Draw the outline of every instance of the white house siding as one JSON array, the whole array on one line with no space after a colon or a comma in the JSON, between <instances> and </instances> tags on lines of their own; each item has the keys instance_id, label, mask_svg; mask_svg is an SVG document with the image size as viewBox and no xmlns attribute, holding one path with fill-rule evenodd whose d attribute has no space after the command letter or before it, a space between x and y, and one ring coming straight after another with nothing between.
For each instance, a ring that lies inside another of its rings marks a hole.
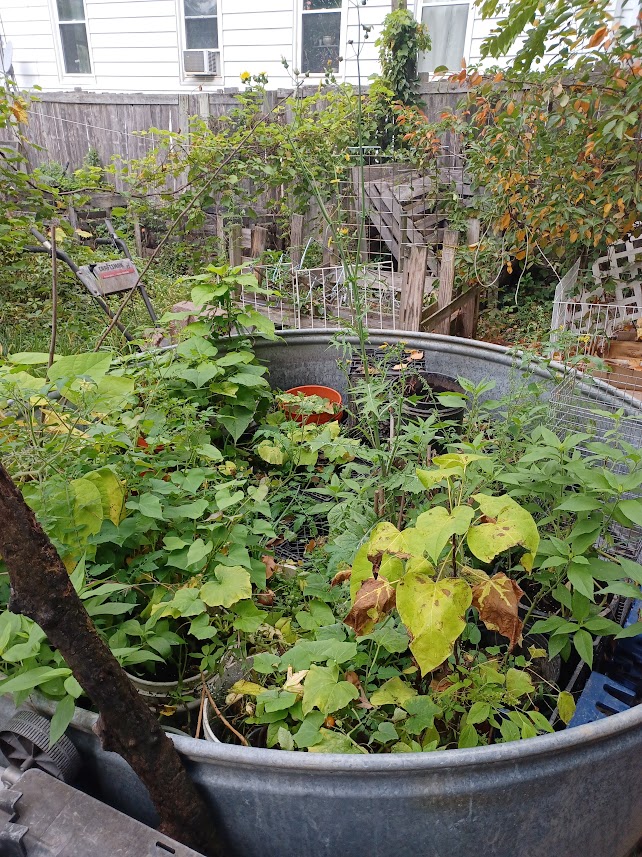
<instances>
[{"instance_id":1,"label":"white house siding","mask_svg":"<svg viewBox=\"0 0 642 857\"><path fill-rule=\"evenodd\" d=\"M292 66L293 61L294 15L293 0L219 0L222 16L222 46L225 77L224 82L227 87L240 86L240 75L246 71L252 74L267 73L270 87L276 88L289 85L290 79L280 60L284 56Z\"/></svg>"},{"instance_id":2,"label":"white house siding","mask_svg":"<svg viewBox=\"0 0 642 857\"><path fill-rule=\"evenodd\" d=\"M356 84L360 73L363 85L367 85L368 77L379 71L378 52L375 42L380 34L385 17L391 9L391 4L389 0L368 0L367 5L356 7L352 3L344 14L346 21L343 52L345 67L345 78L350 82ZM364 25L373 27L366 40L362 31L359 26L359 21ZM357 61L357 52L359 56Z\"/></svg>"},{"instance_id":3,"label":"white house siding","mask_svg":"<svg viewBox=\"0 0 642 857\"><path fill-rule=\"evenodd\" d=\"M81 84L82 88L124 92L128 91L164 92L176 89L179 67L179 42L175 0L85 0L85 6L94 81Z\"/></svg>"},{"instance_id":4,"label":"white house siding","mask_svg":"<svg viewBox=\"0 0 642 857\"><path fill-rule=\"evenodd\" d=\"M0 0L0 36L13 44L14 67L20 83L26 88L37 84L46 89L56 89L60 86L50 13L47 0Z\"/></svg>"},{"instance_id":5,"label":"white house siding","mask_svg":"<svg viewBox=\"0 0 642 857\"><path fill-rule=\"evenodd\" d=\"M223 68L222 78L212 79L185 76L182 71L182 20L183 0L84 0L92 73L88 75L65 75L55 14L55 0L0 0L0 36L13 44L13 63L18 83L26 88L37 84L47 91L80 89L97 92L185 93L239 86L241 72L267 73L271 89L290 86L290 77L280 61L285 56L292 70L300 64L301 0L218 0ZM357 8L354 0L343 0L340 79L356 83L360 74L362 83L379 70L376 42L384 19L391 6L390 0L370 0ZM468 63L479 60L481 43L496 23L492 20L483 21L471 0L464 52ZM628 23L634 22L639 0L612 0L614 12ZM420 19L423 4L459 2L463 0L411 0L409 5ZM374 27L366 41L359 25L359 16L362 24Z\"/></svg>"}]
</instances>

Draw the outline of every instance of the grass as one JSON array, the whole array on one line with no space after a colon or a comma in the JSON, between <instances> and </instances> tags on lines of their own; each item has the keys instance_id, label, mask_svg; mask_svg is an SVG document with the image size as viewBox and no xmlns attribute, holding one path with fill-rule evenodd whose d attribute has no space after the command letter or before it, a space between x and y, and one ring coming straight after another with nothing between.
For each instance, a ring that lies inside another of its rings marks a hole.
<instances>
[{"instance_id":1,"label":"grass","mask_svg":"<svg viewBox=\"0 0 642 857\"><path fill-rule=\"evenodd\" d=\"M51 286L51 261L45 254L25 254L11 259L4 259L0 272L0 355L25 351L48 351L50 342L52 311ZM91 350L108 324L107 316L64 263L58 262L59 292L58 307L57 354L68 354ZM160 258L145 278L145 284L153 304L159 316L176 302L189 297L190 285L179 282ZM150 321L141 299L135 298L123 315L123 321L129 329L141 331L150 326ZM115 253L103 248L95 252L81 245L65 247L76 264L87 264L117 257ZM107 343L122 349L123 337L116 331L107 339ZM110 305L115 310L124 296L120 295L110 298ZM147 260L133 258L138 270L142 271Z\"/></svg>"}]
</instances>

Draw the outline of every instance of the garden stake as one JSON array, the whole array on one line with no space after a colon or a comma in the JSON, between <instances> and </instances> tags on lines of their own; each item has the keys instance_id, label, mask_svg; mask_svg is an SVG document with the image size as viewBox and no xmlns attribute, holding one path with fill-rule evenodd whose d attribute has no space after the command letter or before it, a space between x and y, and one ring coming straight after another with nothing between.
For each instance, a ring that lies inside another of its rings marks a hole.
<instances>
[{"instance_id":1,"label":"garden stake","mask_svg":"<svg viewBox=\"0 0 642 857\"><path fill-rule=\"evenodd\" d=\"M52 220L51 225L51 250L52 272L52 327L49 354L48 363L48 368L53 364L55 353L57 334L58 312L58 292L57 269L56 230L58 224L58 220Z\"/></svg>"}]
</instances>

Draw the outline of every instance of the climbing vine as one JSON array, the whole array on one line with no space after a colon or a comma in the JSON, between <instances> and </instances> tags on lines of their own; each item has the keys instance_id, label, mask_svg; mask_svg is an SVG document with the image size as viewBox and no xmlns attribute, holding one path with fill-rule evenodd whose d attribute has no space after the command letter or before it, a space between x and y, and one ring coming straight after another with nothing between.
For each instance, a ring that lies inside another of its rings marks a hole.
<instances>
[{"instance_id":1,"label":"climbing vine","mask_svg":"<svg viewBox=\"0 0 642 857\"><path fill-rule=\"evenodd\" d=\"M400 8L386 15L381 34L376 43L378 47L383 80L388 86L394 98L406 105L417 105L420 101L418 91L418 54L430 49L431 41L426 27L415 19L411 12Z\"/></svg>"}]
</instances>

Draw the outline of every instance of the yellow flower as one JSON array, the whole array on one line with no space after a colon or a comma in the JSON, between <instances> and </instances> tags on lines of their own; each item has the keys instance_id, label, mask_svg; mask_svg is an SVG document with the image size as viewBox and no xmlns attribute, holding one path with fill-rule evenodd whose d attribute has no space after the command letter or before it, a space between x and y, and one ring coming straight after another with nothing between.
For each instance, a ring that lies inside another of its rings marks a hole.
<instances>
[{"instance_id":1,"label":"yellow flower","mask_svg":"<svg viewBox=\"0 0 642 857\"><path fill-rule=\"evenodd\" d=\"M247 71L243 71L245 72L241 73L240 78L243 83L245 83L251 79L251 74Z\"/></svg>"}]
</instances>

